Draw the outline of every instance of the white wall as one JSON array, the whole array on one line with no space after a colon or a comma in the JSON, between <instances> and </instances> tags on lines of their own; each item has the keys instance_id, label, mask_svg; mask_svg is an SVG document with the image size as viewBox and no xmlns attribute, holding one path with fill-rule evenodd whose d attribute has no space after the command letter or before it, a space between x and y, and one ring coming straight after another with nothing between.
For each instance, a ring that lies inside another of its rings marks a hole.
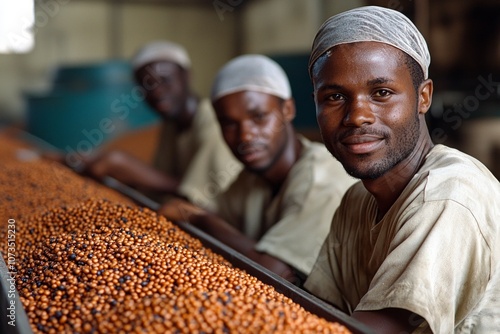
<instances>
[{"instance_id":1,"label":"white wall","mask_svg":"<svg viewBox=\"0 0 500 334\"><path fill-rule=\"evenodd\" d=\"M302 52L309 48L315 33L318 19L317 7L318 1L288 0L263 0L249 3L244 14L244 27L245 31L244 38L245 43L244 48L244 53L267 53Z\"/></svg>"},{"instance_id":2,"label":"white wall","mask_svg":"<svg viewBox=\"0 0 500 334\"><path fill-rule=\"evenodd\" d=\"M124 54L130 57L140 45L154 39L168 39L182 44L187 50L190 55L193 65L192 77L195 90L204 96L208 94L214 75L221 66L235 55L235 49L234 16L226 15L223 21L220 20L215 10L210 6L199 8L188 7L152 6L134 6L125 6L123 14L124 22L123 27L123 48ZM144 24L151 21L155 24Z\"/></svg>"},{"instance_id":3,"label":"white wall","mask_svg":"<svg viewBox=\"0 0 500 334\"><path fill-rule=\"evenodd\" d=\"M120 5L105 1L89 0L45 0L36 2L35 17L36 21L35 48L30 54L6 55L0 53L0 120L13 120L22 122L24 114L22 91L41 91L51 88L51 72L62 64L77 64L103 61L115 57L129 59L140 45L156 39L169 39L183 44L190 54L193 64L193 88L203 96L208 95L213 76L222 65L238 53L255 53L276 54L309 52L313 37L321 23L329 16L341 11L364 4L364 0L343 1L323 0L245 0L238 5L217 9L213 6L180 6L168 5L134 4L128 1Z\"/></svg>"},{"instance_id":4,"label":"white wall","mask_svg":"<svg viewBox=\"0 0 500 334\"><path fill-rule=\"evenodd\" d=\"M364 5L365 0L340 1L336 0L260 0L249 2L244 12L244 52L249 53L281 54L286 53L300 53L309 52L314 37L321 24L330 16L346 10Z\"/></svg>"},{"instance_id":5,"label":"white wall","mask_svg":"<svg viewBox=\"0 0 500 334\"><path fill-rule=\"evenodd\" d=\"M24 114L22 91L43 91L51 87L51 74L56 67L62 64L77 64L103 61L115 57L129 59L138 47L154 39L169 39L184 44L193 59L193 88L203 96L208 94L213 76L220 66L235 55L234 47L235 43L234 15L225 15L222 21L213 7L178 6L135 4L114 5L104 1L47 0L39 3L35 9L36 29L34 50L27 54L6 55L0 53L0 120L22 122ZM110 39L118 36L118 41Z\"/></svg>"}]
</instances>

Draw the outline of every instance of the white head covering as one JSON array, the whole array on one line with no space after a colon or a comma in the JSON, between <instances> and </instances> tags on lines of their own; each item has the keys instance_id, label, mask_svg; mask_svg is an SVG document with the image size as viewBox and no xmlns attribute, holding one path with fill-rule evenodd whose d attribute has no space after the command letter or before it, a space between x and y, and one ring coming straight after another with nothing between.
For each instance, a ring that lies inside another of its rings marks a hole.
<instances>
[{"instance_id":1,"label":"white head covering","mask_svg":"<svg viewBox=\"0 0 500 334\"><path fill-rule=\"evenodd\" d=\"M416 27L406 16L399 12L391 9L375 6L366 6L353 9L333 16L326 20L320 28L314 40L309 61L309 74L317 59L327 51L336 45L357 42L379 42L387 44L397 48L406 53L418 62L423 71L425 80L428 78L428 68L430 64L430 54L425 39Z\"/></svg>"},{"instance_id":2,"label":"white head covering","mask_svg":"<svg viewBox=\"0 0 500 334\"><path fill-rule=\"evenodd\" d=\"M212 87L211 96L212 102L224 96L234 93L244 91L254 91L269 94L284 99L289 99L291 96L291 90L289 81L287 76L283 69L274 60L262 55L242 55L228 62L217 74Z\"/></svg>"},{"instance_id":3,"label":"white head covering","mask_svg":"<svg viewBox=\"0 0 500 334\"><path fill-rule=\"evenodd\" d=\"M191 68L191 61L185 49L181 45L167 41L154 41L144 46L136 53L131 62L134 70L138 69L143 66L151 62L158 61L168 61L174 63L187 70Z\"/></svg>"}]
</instances>

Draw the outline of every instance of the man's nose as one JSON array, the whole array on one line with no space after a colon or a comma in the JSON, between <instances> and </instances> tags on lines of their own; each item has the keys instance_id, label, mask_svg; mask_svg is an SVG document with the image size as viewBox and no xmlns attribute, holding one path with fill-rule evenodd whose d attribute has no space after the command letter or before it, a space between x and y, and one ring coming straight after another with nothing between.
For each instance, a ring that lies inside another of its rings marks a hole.
<instances>
[{"instance_id":1,"label":"man's nose","mask_svg":"<svg viewBox=\"0 0 500 334\"><path fill-rule=\"evenodd\" d=\"M240 126L240 138L241 142L249 142L255 137L256 133L256 127L254 123L250 120L243 120Z\"/></svg>"},{"instance_id":2,"label":"man's nose","mask_svg":"<svg viewBox=\"0 0 500 334\"><path fill-rule=\"evenodd\" d=\"M366 124L372 124L375 120L375 116L373 111L372 106L368 98L364 97L355 97L348 105L344 119L344 125L349 126L360 127Z\"/></svg>"}]
</instances>

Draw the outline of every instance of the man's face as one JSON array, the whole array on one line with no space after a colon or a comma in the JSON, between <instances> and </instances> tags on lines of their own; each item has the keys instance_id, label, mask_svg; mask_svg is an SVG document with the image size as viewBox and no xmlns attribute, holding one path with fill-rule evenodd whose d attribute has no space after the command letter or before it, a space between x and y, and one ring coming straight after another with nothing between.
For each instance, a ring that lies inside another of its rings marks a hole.
<instances>
[{"instance_id":1,"label":"man's face","mask_svg":"<svg viewBox=\"0 0 500 334\"><path fill-rule=\"evenodd\" d=\"M274 165L284 151L288 138L286 127L290 121L285 115L285 106L287 102L268 94L250 91L242 91L225 96L216 101L214 105L224 138L234 155L250 170L256 172L264 172Z\"/></svg>"},{"instance_id":2,"label":"man's face","mask_svg":"<svg viewBox=\"0 0 500 334\"><path fill-rule=\"evenodd\" d=\"M189 91L187 76L186 71L174 63L164 61L150 63L138 69L135 73L135 78L137 83L142 86L145 91L145 97L148 104L163 117L167 119L176 119L185 106L186 101Z\"/></svg>"},{"instance_id":3,"label":"man's face","mask_svg":"<svg viewBox=\"0 0 500 334\"><path fill-rule=\"evenodd\" d=\"M328 150L341 162L348 173L360 179L375 179L383 175L410 155L418 142L421 130L420 123L424 120L418 114L417 98L408 67L404 65L402 52L389 45L373 42L360 42L340 45L330 49L330 56L319 60L313 68L313 81L318 122L323 140Z\"/></svg>"}]
</instances>

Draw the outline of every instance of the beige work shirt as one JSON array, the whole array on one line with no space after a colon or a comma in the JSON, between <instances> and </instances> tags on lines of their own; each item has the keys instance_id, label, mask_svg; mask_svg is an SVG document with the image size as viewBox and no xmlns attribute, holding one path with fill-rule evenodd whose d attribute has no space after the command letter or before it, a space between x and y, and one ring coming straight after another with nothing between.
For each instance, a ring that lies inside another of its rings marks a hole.
<instances>
[{"instance_id":1,"label":"beige work shirt","mask_svg":"<svg viewBox=\"0 0 500 334\"><path fill-rule=\"evenodd\" d=\"M373 196L366 190L361 182L353 186L346 194L332 221L331 230L322 248L311 274L305 284L305 288L346 312L399 308L409 310L423 317L427 321L415 332L454 333L500 333L500 184L488 170L477 160L461 152L438 144L431 150L422 166L381 221L376 222L377 206Z\"/></svg>"},{"instance_id":2,"label":"beige work shirt","mask_svg":"<svg viewBox=\"0 0 500 334\"><path fill-rule=\"evenodd\" d=\"M175 123L171 122L164 122L160 134L160 139L154 161L154 166L167 174L181 179L179 192L193 202L208 209L213 209L212 204L216 196L227 188L240 172L242 168L241 164L234 156L223 139L219 125L209 100L204 98L199 104L191 126L180 133Z\"/></svg>"},{"instance_id":3,"label":"beige work shirt","mask_svg":"<svg viewBox=\"0 0 500 334\"><path fill-rule=\"evenodd\" d=\"M275 256L304 274L309 274L321 246L328 232L333 213L338 206L343 194L356 180L347 174L340 163L332 157L322 144L300 137L303 147L301 155L290 171L278 193L273 198L271 187L264 180L254 173L244 170L228 190L219 197L217 212L222 218L236 227L248 237L258 240L256 250Z\"/></svg>"}]
</instances>

